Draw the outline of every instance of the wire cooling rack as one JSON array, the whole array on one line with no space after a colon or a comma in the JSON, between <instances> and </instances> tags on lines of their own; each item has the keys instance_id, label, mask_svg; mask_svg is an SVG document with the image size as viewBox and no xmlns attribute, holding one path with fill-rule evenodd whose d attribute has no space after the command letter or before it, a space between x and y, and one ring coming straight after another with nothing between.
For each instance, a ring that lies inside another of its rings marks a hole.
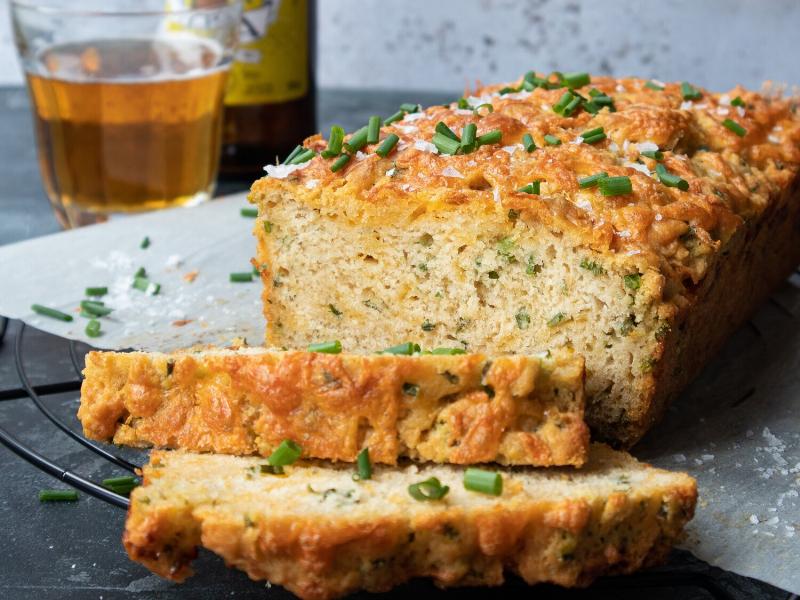
<instances>
[{"instance_id":1,"label":"wire cooling rack","mask_svg":"<svg viewBox=\"0 0 800 600\"><path fill-rule=\"evenodd\" d=\"M48 407L46 400L50 396L68 393L79 394L84 356L91 348L85 345L40 332L21 323L0 316L0 368L15 372L20 386L0 386L0 400L29 400L44 418L48 420L73 441L116 467L134 473L138 465L116 454L106 446L95 444L76 432L77 420L75 416L62 419ZM621 600L641 598L644 593L652 600L672 598L734 600L761 598L772 600L797 600L797 596L760 582L718 569L700 561L687 552L674 551L667 565L628 576L600 578L588 590L565 590L551 586L536 586L536 597L583 600L606 598ZM0 443L36 468L87 494L120 508L128 508L129 498L116 493L44 456L38 449L25 444L6 428L7 423L0 423ZM414 581L401 587L386 596L392 598L402 598L410 595L465 598L484 597L486 590L464 589L447 592L435 589L428 582ZM532 590L519 579L512 578L496 592L510 598L531 596ZM282 597L288 597L279 587L272 590ZM36 377L30 373L30 365L36 365Z\"/></svg>"}]
</instances>

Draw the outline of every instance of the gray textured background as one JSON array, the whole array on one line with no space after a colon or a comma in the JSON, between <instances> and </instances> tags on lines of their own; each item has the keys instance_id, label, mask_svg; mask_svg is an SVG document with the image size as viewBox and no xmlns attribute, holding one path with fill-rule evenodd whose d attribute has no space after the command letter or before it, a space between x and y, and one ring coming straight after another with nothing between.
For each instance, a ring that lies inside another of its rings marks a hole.
<instances>
[{"instance_id":1,"label":"gray textured background","mask_svg":"<svg viewBox=\"0 0 800 600\"><path fill-rule=\"evenodd\" d=\"M740 83L757 88L766 79L800 85L800 65L795 44L800 23L800 0L499 0L319 0L319 84L324 87L403 89L459 91L476 79L488 82L511 79L528 70L581 70L618 75L634 74L668 80L689 80L718 90ZM9 29L7 0L0 0L0 84L22 83Z\"/></svg>"}]
</instances>

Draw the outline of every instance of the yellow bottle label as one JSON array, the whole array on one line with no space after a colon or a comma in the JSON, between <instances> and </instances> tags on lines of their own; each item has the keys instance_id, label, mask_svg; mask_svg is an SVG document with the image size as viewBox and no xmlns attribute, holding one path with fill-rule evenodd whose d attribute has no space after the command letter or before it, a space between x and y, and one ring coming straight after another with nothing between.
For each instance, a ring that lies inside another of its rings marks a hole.
<instances>
[{"instance_id":1,"label":"yellow bottle label","mask_svg":"<svg viewBox=\"0 0 800 600\"><path fill-rule=\"evenodd\" d=\"M245 0L243 19L240 30L240 44L228 78L228 85L224 102L230 106L284 102L302 97L307 94L309 86L308 73L308 0Z\"/></svg>"}]
</instances>

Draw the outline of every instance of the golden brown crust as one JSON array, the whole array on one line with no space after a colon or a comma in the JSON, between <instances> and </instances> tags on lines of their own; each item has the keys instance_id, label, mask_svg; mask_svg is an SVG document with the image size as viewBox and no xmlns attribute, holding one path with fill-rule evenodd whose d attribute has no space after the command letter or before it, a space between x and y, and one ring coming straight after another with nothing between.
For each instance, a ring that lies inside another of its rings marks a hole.
<instances>
[{"instance_id":1,"label":"golden brown crust","mask_svg":"<svg viewBox=\"0 0 800 600\"><path fill-rule=\"evenodd\" d=\"M597 468L596 456L610 451L596 447L586 470L554 475L552 470L518 470L504 473L504 495L496 499L458 489L459 467L441 467L416 474L376 473L376 481L361 484L355 503L337 507L329 501L328 513L313 497L310 505L294 509L275 505L286 487L298 503L307 502L305 487L315 490L328 486L332 471L325 467L295 469L285 478L257 476L248 482L240 473L248 472L249 459L156 453L152 458L162 466L145 468L145 485L133 491L123 542L130 556L163 577L181 581L191 573L189 565L194 555L193 545L201 545L220 555L230 565L245 570L251 578L280 584L300 597L316 600L338 597L359 589L381 592L413 577L430 577L440 586L501 585L506 570L517 573L528 583L550 582L565 586L584 586L603 573L627 573L662 559L693 514L696 497L695 481L683 474L671 474L611 456L611 464ZM453 485L445 501L421 503L410 499L404 487L433 473ZM238 495L215 496L214 486L194 479L200 469L208 481L224 469L215 462L224 458L225 485L236 490Z\"/></svg>"},{"instance_id":2,"label":"golden brown crust","mask_svg":"<svg viewBox=\"0 0 800 600\"><path fill-rule=\"evenodd\" d=\"M135 446L152 446L245 455L257 453L267 457L284 438L300 442L306 456L353 462L362 448L368 447L373 461L394 464L400 456L463 464L495 461L507 464L558 465L582 465L588 445L588 429L583 421L583 360L563 354L544 358L519 356L490 358L479 354L447 356L339 355L303 352L265 352L246 350L166 354L96 352L88 353L78 416L88 438Z\"/></svg>"}]
</instances>

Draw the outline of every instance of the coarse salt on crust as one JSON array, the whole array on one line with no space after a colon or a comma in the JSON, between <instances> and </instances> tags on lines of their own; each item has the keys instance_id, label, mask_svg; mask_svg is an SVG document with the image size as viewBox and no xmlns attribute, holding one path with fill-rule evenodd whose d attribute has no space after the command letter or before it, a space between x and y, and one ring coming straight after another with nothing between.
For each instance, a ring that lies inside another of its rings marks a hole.
<instances>
[{"instance_id":1,"label":"coarse salt on crust","mask_svg":"<svg viewBox=\"0 0 800 600\"><path fill-rule=\"evenodd\" d=\"M287 179L291 174L301 170L307 167L311 164L311 161L307 161L301 164L289 165L282 164L280 165L266 165L264 168L268 176L277 179Z\"/></svg>"}]
</instances>

